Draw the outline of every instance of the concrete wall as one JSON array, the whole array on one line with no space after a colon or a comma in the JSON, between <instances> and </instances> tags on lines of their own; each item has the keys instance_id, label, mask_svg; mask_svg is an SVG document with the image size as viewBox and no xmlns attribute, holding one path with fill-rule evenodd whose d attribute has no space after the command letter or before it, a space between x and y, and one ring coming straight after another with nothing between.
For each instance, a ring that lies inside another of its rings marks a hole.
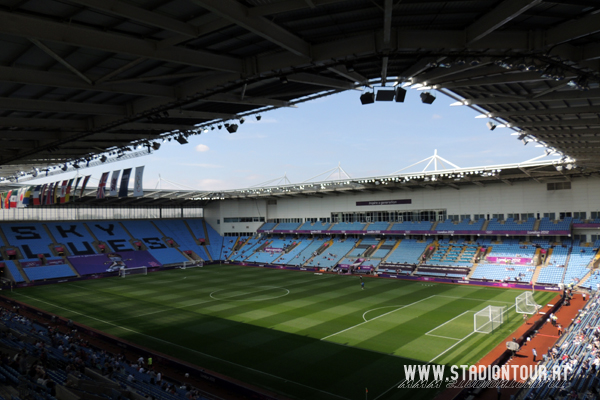
<instances>
[{"instance_id":1,"label":"concrete wall","mask_svg":"<svg viewBox=\"0 0 600 400\"><path fill-rule=\"evenodd\" d=\"M265 220L280 218L329 218L333 212L409 211L414 210L446 210L448 214L482 214L486 215L516 213L527 213L540 214L554 212L557 218L560 212L585 212L600 211L600 180L595 178L581 178L572 181L572 189L549 191L546 184L532 181L518 182L511 185L503 183L486 184L483 188L477 185L463 186L458 190L449 187L434 189L426 188L410 191L396 188L390 191L362 192L351 194L342 193L330 195L303 197L284 197L277 200L277 204L267 205L267 200L226 200L213 203L204 209L206 220L221 233L240 231L254 231L263 223L239 223L223 225L223 217L265 217ZM366 201L397 200L410 198L411 204L372 206L357 206L357 202ZM221 230L216 223L218 218L221 223Z\"/></svg>"}]
</instances>

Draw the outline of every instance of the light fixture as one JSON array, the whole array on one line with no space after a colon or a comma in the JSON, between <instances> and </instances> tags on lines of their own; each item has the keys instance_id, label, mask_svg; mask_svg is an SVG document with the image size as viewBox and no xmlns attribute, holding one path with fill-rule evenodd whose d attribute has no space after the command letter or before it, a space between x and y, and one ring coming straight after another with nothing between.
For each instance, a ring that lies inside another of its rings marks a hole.
<instances>
[{"instance_id":1,"label":"light fixture","mask_svg":"<svg viewBox=\"0 0 600 400\"><path fill-rule=\"evenodd\" d=\"M67 164L65 163L61 168L62 171L66 171L68 168Z\"/></svg>"},{"instance_id":2,"label":"light fixture","mask_svg":"<svg viewBox=\"0 0 600 400\"><path fill-rule=\"evenodd\" d=\"M427 104L432 104L435 100L436 98L429 92L424 92L420 94L420 96L422 103Z\"/></svg>"},{"instance_id":3,"label":"light fixture","mask_svg":"<svg viewBox=\"0 0 600 400\"><path fill-rule=\"evenodd\" d=\"M407 90L399 86L395 88L395 101L398 102L404 102Z\"/></svg>"},{"instance_id":4,"label":"light fixture","mask_svg":"<svg viewBox=\"0 0 600 400\"><path fill-rule=\"evenodd\" d=\"M563 166L561 165L556 165L555 167L558 172L559 170L559 172L563 170Z\"/></svg>"},{"instance_id":5,"label":"light fixture","mask_svg":"<svg viewBox=\"0 0 600 400\"><path fill-rule=\"evenodd\" d=\"M361 105L372 104L375 102L375 97L373 92L364 92L360 97Z\"/></svg>"},{"instance_id":6,"label":"light fixture","mask_svg":"<svg viewBox=\"0 0 600 400\"><path fill-rule=\"evenodd\" d=\"M280 76L280 81L281 83L286 84L289 82L287 77L286 76L282 76L281 78Z\"/></svg>"},{"instance_id":7,"label":"light fixture","mask_svg":"<svg viewBox=\"0 0 600 400\"><path fill-rule=\"evenodd\" d=\"M152 148L155 150L158 150L161 146L161 144L157 142L153 142L152 144Z\"/></svg>"},{"instance_id":8,"label":"light fixture","mask_svg":"<svg viewBox=\"0 0 600 400\"><path fill-rule=\"evenodd\" d=\"M496 123L495 125L492 121L488 121L487 124L486 124L489 130L492 131L496 128Z\"/></svg>"},{"instance_id":9,"label":"light fixture","mask_svg":"<svg viewBox=\"0 0 600 400\"><path fill-rule=\"evenodd\" d=\"M238 125L236 124L231 124L227 126L227 130L230 134L236 132L238 128Z\"/></svg>"},{"instance_id":10,"label":"light fixture","mask_svg":"<svg viewBox=\"0 0 600 400\"><path fill-rule=\"evenodd\" d=\"M260 116L262 115L256 115L256 120L259 121L260 121L262 117Z\"/></svg>"},{"instance_id":11,"label":"light fixture","mask_svg":"<svg viewBox=\"0 0 600 400\"><path fill-rule=\"evenodd\" d=\"M241 125L242 124L245 122L245 118L242 117L239 121Z\"/></svg>"},{"instance_id":12,"label":"light fixture","mask_svg":"<svg viewBox=\"0 0 600 400\"><path fill-rule=\"evenodd\" d=\"M182 135L180 135L175 138L177 142L178 142L183 145L188 143L187 139Z\"/></svg>"}]
</instances>

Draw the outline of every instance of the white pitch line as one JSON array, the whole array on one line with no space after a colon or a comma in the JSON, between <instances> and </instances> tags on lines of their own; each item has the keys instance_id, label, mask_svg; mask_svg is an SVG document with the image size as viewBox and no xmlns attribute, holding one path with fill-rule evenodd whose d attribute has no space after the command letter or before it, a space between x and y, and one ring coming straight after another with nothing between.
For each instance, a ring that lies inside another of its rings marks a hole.
<instances>
[{"instance_id":1,"label":"white pitch line","mask_svg":"<svg viewBox=\"0 0 600 400\"><path fill-rule=\"evenodd\" d=\"M477 332L473 331L464 337L444 351L437 356L430 360L427 364L430 364L437 359L449 351L456 346L469 337L475 333Z\"/></svg>"},{"instance_id":2,"label":"white pitch line","mask_svg":"<svg viewBox=\"0 0 600 400\"><path fill-rule=\"evenodd\" d=\"M181 309L195 306L199 305L220 300L212 298L209 300L204 300L189 304L174 307L170 307L166 309L162 310L154 311L116 319L114 321L126 320L126 319L143 317L160 313L163 313L175 309ZM228 297L227 298L239 296L246 294L256 293L262 291L269 289L260 289L262 290L254 291L249 293L245 293ZM311 282L314 280L307 280L288 285L288 286L292 286L304 283ZM74 284L69 284L86 290L90 289ZM244 287L248 286L236 285L235 288ZM223 290L231 289L232 288L220 289ZM116 293L108 292L110 294L114 294ZM102 292L102 290L96 290ZM215 292L213 291L211 294Z\"/></svg>"},{"instance_id":3,"label":"white pitch line","mask_svg":"<svg viewBox=\"0 0 600 400\"><path fill-rule=\"evenodd\" d=\"M368 310L367 311L363 313L363 319L366 323L368 321L365 317L366 314L372 311L374 311L380 309L387 308L398 307L402 307L405 305L395 305L391 306L385 306L372 309Z\"/></svg>"},{"instance_id":4,"label":"white pitch line","mask_svg":"<svg viewBox=\"0 0 600 400\"><path fill-rule=\"evenodd\" d=\"M436 337L448 339L455 340L462 340L460 339L451 337L443 336L439 335L429 334L426 333L425 335L432 337Z\"/></svg>"},{"instance_id":5,"label":"white pitch line","mask_svg":"<svg viewBox=\"0 0 600 400\"><path fill-rule=\"evenodd\" d=\"M329 335L319 340L324 340L354 328L362 325L366 323L382 317L386 315L390 314L394 312L405 308L416 304L429 299L433 297L435 297L435 295L433 295L428 297L412 303L398 308L386 313L380 315L374 318L367 321L365 321L340 331Z\"/></svg>"},{"instance_id":6,"label":"white pitch line","mask_svg":"<svg viewBox=\"0 0 600 400\"><path fill-rule=\"evenodd\" d=\"M275 375L246 366L227 360L193 349L162 339L139 332L132 329L90 316L58 305L26 295L17 292L18 295L38 301L67 311L76 314L110 325L117 328L137 334L144 337L196 353L209 358L215 359L228 364L232 365L274 378L313 390L335 397L346 400L351 400L342 396L322 390Z\"/></svg>"},{"instance_id":7,"label":"white pitch line","mask_svg":"<svg viewBox=\"0 0 600 400\"><path fill-rule=\"evenodd\" d=\"M438 355L428 362L427 365L430 364L441 356L446 353L453 348L469 337L475 333L477 332L473 331L463 338L461 339L455 339L458 340L458 341L443 352ZM404 381L399 381L391 387L382 393L373 400L377 400L386 394L391 390L395 388L401 383ZM504 303L512 304L512 306L507 309L507 311L515 307L515 304L508 302L501 302ZM447 297L452 298L454 297L448 296L441 296L441 295L438 297ZM475 300L480 300L478 299L472 299Z\"/></svg>"},{"instance_id":8,"label":"white pitch line","mask_svg":"<svg viewBox=\"0 0 600 400\"><path fill-rule=\"evenodd\" d=\"M494 302L499 303L514 304L514 302L501 301L493 300L481 299L464 297L456 296L439 295L435 295L435 296L440 297L456 299L475 300L482 302Z\"/></svg>"},{"instance_id":9,"label":"white pitch line","mask_svg":"<svg viewBox=\"0 0 600 400\"><path fill-rule=\"evenodd\" d=\"M467 310L459 315L441 324L429 331L424 334L426 335L430 334L429 333L434 331L447 324L465 314L469 312L473 312L475 311Z\"/></svg>"}]
</instances>

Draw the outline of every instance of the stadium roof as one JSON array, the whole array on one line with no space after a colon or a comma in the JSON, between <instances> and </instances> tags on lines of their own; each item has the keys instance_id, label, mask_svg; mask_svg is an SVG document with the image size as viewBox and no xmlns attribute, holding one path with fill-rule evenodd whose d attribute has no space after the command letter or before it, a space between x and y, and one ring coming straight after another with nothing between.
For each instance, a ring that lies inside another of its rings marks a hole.
<instances>
[{"instance_id":1,"label":"stadium roof","mask_svg":"<svg viewBox=\"0 0 600 400\"><path fill-rule=\"evenodd\" d=\"M318 96L361 87L411 83L431 92L440 91L454 97L460 104L477 109L496 125L508 125L525 141L534 138L549 148L576 160L578 167L600 167L600 86L600 2L593 0L479 0L475 1L395 0L114 0L6 0L0 6L0 177L6 179L78 161L100 163L102 154L113 159L137 151L154 151L163 137L180 138L200 133L200 127L215 128L226 123L235 124L242 116L283 107Z\"/></svg>"},{"instance_id":2,"label":"stadium roof","mask_svg":"<svg viewBox=\"0 0 600 400\"><path fill-rule=\"evenodd\" d=\"M145 189L142 197L132 197L132 190L129 191L129 197L109 197L101 199L96 198L97 188L87 188L83 197L72 203L50 205L45 207L139 207L202 207L211 202L225 200L233 200L258 199L271 200L295 198L322 198L328 196L350 195L361 193L404 193L419 190L435 190L448 188L459 190L468 187L484 187L495 184L511 186L518 182L536 182L540 184L570 182L575 178L598 179L600 175L597 171L584 167L578 167L573 163L563 163L557 160L541 161L534 159L520 163L479 167L425 170L418 172L405 172L379 176L356 178L347 177L343 179L281 184L211 192L195 190ZM10 184L7 188L18 188L23 186Z\"/></svg>"}]
</instances>

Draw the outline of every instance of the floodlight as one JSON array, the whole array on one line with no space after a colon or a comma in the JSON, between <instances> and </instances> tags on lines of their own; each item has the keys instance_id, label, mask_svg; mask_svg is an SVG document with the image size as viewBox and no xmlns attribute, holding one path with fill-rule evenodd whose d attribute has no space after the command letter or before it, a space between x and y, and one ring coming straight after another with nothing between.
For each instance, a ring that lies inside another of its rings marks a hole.
<instances>
[{"instance_id":1,"label":"floodlight","mask_svg":"<svg viewBox=\"0 0 600 400\"><path fill-rule=\"evenodd\" d=\"M420 94L420 96L422 103L427 104L432 104L435 100L436 98L429 92L424 92Z\"/></svg>"},{"instance_id":2,"label":"floodlight","mask_svg":"<svg viewBox=\"0 0 600 400\"><path fill-rule=\"evenodd\" d=\"M67 164L65 163L61 168L62 171L66 171L68 168Z\"/></svg>"},{"instance_id":3,"label":"floodlight","mask_svg":"<svg viewBox=\"0 0 600 400\"><path fill-rule=\"evenodd\" d=\"M395 88L395 101L398 102L404 102L407 90L399 86Z\"/></svg>"},{"instance_id":4,"label":"floodlight","mask_svg":"<svg viewBox=\"0 0 600 400\"><path fill-rule=\"evenodd\" d=\"M183 145L188 143L187 139L182 135L180 135L175 138L179 143Z\"/></svg>"},{"instance_id":5,"label":"floodlight","mask_svg":"<svg viewBox=\"0 0 600 400\"><path fill-rule=\"evenodd\" d=\"M238 125L236 124L229 124L231 125L227 126L227 130L230 134L236 132L238 128Z\"/></svg>"},{"instance_id":6,"label":"floodlight","mask_svg":"<svg viewBox=\"0 0 600 400\"><path fill-rule=\"evenodd\" d=\"M158 150L161 146L161 144L157 142L153 142L152 144L152 148L155 150Z\"/></svg>"},{"instance_id":7,"label":"floodlight","mask_svg":"<svg viewBox=\"0 0 600 400\"><path fill-rule=\"evenodd\" d=\"M373 92L365 92L360 96L360 100L362 105L371 104L375 102L375 97Z\"/></svg>"},{"instance_id":8,"label":"floodlight","mask_svg":"<svg viewBox=\"0 0 600 400\"><path fill-rule=\"evenodd\" d=\"M260 116L262 115L256 115L256 120L259 121L260 121L262 117Z\"/></svg>"},{"instance_id":9,"label":"floodlight","mask_svg":"<svg viewBox=\"0 0 600 400\"><path fill-rule=\"evenodd\" d=\"M493 131L496 127L496 123L495 125L492 121L488 121L487 124L486 124L490 131Z\"/></svg>"}]
</instances>

